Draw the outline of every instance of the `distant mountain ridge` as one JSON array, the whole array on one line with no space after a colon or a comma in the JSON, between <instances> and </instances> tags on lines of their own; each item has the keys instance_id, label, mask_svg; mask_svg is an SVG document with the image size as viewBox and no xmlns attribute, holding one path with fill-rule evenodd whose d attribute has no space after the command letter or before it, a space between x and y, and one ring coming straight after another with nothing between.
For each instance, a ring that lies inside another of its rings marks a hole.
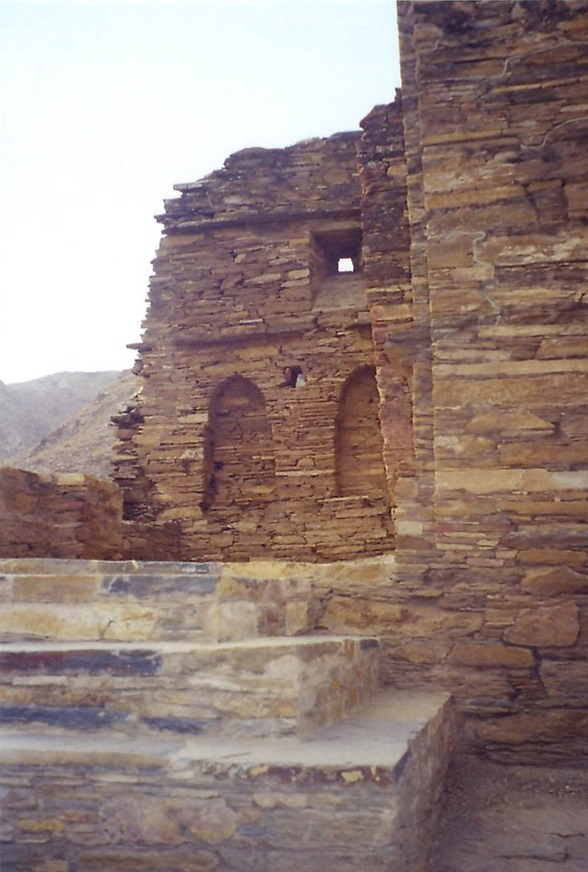
<instances>
[{"instance_id":1,"label":"distant mountain ridge","mask_svg":"<svg viewBox=\"0 0 588 872\"><path fill-rule=\"evenodd\" d=\"M60 472L81 471L104 477L111 475L115 429L110 424L110 417L116 413L121 405L126 403L136 388L136 378L129 372L108 371L91 373L63 372L27 382L7 385L0 381L0 465L10 465L39 471Z\"/></svg>"}]
</instances>

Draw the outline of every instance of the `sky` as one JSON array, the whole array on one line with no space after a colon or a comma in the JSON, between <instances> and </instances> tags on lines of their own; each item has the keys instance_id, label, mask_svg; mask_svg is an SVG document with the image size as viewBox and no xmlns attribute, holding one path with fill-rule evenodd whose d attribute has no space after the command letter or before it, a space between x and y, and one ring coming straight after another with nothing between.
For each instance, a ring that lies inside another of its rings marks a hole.
<instances>
[{"instance_id":1,"label":"sky","mask_svg":"<svg viewBox=\"0 0 588 872\"><path fill-rule=\"evenodd\" d=\"M248 146L283 147L307 138L355 129L374 104L392 102L399 78L394 0L311 0L73 0L65 1L0 0L0 266L0 380L10 384L61 371L118 370L132 366L136 354L125 347L140 340L151 268L161 231L153 216L163 213L165 200L178 196L172 185L199 179L221 166L228 155Z\"/></svg>"}]
</instances>

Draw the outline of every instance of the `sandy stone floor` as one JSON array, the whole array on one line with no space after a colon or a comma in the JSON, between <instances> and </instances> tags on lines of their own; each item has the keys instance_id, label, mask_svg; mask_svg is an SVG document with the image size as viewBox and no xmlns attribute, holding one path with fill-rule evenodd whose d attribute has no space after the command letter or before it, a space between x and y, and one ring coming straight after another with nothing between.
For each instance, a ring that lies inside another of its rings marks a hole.
<instances>
[{"instance_id":1,"label":"sandy stone floor","mask_svg":"<svg viewBox=\"0 0 588 872\"><path fill-rule=\"evenodd\" d=\"M429 872L586 872L588 868L588 769L571 769L522 766L515 767L463 757L452 765L447 785L443 815L438 842L429 867Z\"/></svg>"}]
</instances>

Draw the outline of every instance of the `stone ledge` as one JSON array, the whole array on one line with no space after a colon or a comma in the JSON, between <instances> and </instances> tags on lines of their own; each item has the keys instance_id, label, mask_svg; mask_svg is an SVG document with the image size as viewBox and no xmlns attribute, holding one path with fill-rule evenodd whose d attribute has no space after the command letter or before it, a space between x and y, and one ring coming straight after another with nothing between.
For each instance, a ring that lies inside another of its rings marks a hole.
<instances>
[{"instance_id":1,"label":"stone ledge","mask_svg":"<svg viewBox=\"0 0 588 872\"><path fill-rule=\"evenodd\" d=\"M131 758L137 765L167 767L177 772L200 763L235 777L255 778L282 767L290 769L290 780L305 771L320 770L345 784L351 784L361 779L342 776L347 770L366 767L362 780L375 780L378 767L387 770L390 782L400 776L410 744L435 718L450 717L451 705L449 694L441 692L419 692L385 689L360 709L335 724L325 727L309 739L302 741L294 737L276 737L272 739L249 737L245 739L208 736L188 739L180 737L125 736L119 733L76 733L50 734L39 732L25 734L13 732L4 725L1 730L0 765L21 763L27 765L41 764L62 765L66 764L118 768ZM263 773L258 768L263 765L265 769Z\"/></svg>"},{"instance_id":2,"label":"stone ledge","mask_svg":"<svg viewBox=\"0 0 588 872\"><path fill-rule=\"evenodd\" d=\"M305 738L340 717L377 689L379 644L374 638L328 637L269 638L223 643L166 642L158 643L45 643L9 644L0 649L0 718L5 722L30 727L40 723L59 729L90 729L115 727L127 733L147 730L199 734L266 736L295 733Z\"/></svg>"}]
</instances>

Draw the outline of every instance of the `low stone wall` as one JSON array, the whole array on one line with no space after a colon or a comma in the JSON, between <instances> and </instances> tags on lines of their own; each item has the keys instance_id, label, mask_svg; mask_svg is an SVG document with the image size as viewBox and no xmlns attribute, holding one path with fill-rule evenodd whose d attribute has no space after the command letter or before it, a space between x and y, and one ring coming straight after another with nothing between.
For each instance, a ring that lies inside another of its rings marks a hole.
<instances>
[{"instance_id":1,"label":"low stone wall","mask_svg":"<svg viewBox=\"0 0 588 872\"><path fill-rule=\"evenodd\" d=\"M121 499L117 486L85 474L44 475L7 467L0 469L0 557L41 557L103 559L117 559L121 553Z\"/></svg>"}]
</instances>

